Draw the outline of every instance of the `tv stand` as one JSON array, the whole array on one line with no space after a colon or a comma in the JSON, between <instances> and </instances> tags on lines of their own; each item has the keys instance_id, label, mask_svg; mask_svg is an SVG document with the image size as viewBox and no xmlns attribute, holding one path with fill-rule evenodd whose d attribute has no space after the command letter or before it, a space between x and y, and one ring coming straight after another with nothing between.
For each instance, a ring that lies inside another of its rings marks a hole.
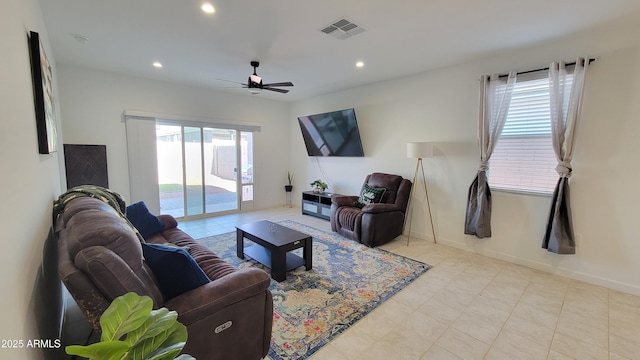
<instances>
[{"instance_id":1,"label":"tv stand","mask_svg":"<svg viewBox=\"0 0 640 360\"><path fill-rule=\"evenodd\" d=\"M337 196L341 196L340 194L330 193L325 192L315 193L312 191L304 191L302 194L302 214L314 216L326 220L330 220L330 212L332 197Z\"/></svg>"}]
</instances>

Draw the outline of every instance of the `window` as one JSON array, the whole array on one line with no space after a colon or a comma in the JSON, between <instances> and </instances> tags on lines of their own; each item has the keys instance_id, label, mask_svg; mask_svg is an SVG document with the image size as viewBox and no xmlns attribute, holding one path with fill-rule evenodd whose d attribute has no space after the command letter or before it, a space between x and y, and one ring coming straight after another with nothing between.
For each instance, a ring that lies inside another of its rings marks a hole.
<instances>
[{"instance_id":1,"label":"window","mask_svg":"<svg viewBox=\"0 0 640 360\"><path fill-rule=\"evenodd\" d=\"M557 163L552 143L550 121L550 97L547 70L534 73L519 75L515 85L506 121L502 132L490 159L489 178L489 183L492 189L549 194L553 192L558 179L558 175L555 170Z\"/></svg>"}]
</instances>

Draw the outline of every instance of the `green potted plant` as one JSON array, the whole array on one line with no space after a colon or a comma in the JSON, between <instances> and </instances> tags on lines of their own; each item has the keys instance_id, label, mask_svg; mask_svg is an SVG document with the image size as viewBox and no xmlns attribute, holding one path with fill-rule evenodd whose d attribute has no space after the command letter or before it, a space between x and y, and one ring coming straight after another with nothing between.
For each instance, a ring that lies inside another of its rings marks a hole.
<instances>
[{"instance_id":1,"label":"green potted plant","mask_svg":"<svg viewBox=\"0 0 640 360\"><path fill-rule=\"evenodd\" d=\"M285 191L287 192L291 192L293 187L292 185L293 183L293 174L292 174L289 172L287 173L288 185L285 185Z\"/></svg>"},{"instance_id":2,"label":"green potted plant","mask_svg":"<svg viewBox=\"0 0 640 360\"><path fill-rule=\"evenodd\" d=\"M324 182L319 179L318 179L313 182L310 185L314 187L314 190L312 190L316 193L324 192L328 187L328 185Z\"/></svg>"},{"instance_id":3,"label":"green potted plant","mask_svg":"<svg viewBox=\"0 0 640 360\"><path fill-rule=\"evenodd\" d=\"M72 345L65 348L67 354L79 356L94 360L194 360L195 358L185 354L179 355L187 341L187 328L177 320L178 313L164 308L153 310L153 301L147 296L140 296L136 293L130 292L113 300L100 319L102 334L99 342L86 346Z\"/></svg>"}]
</instances>

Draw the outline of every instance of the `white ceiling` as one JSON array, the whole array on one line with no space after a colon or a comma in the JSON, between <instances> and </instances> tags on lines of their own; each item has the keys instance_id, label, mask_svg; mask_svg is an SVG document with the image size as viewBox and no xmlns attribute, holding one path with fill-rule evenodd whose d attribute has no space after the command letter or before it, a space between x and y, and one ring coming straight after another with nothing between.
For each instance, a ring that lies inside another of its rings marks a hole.
<instances>
[{"instance_id":1,"label":"white ceiling","mask_svg":"<svg viewBox=\"0 0 640 360\"><path fill-rule=\"evenodd\" d=\"M291 101L420 72L489 55L494 52L543 42L610 22L629 14L640 14L640 0L396 0L210 0L216 9L215 15L206 15L199 9L204 0L39 0L56 62L161 80L248 94L240 85L215 79L245 82L252 71L249 62L257 59L262 63L257 71L265 83L290 81L295 84L288 95L263 91L259 96L285 101ZM346 40L338 40L318 30L344 16L360 25L367 31ZM89 42L79 43L73 35L85 36ZM158 70L151 65L156 60L165 66ZM354 66L359 59L366 64L360 70Z\"/></svg>"}]
</instances>

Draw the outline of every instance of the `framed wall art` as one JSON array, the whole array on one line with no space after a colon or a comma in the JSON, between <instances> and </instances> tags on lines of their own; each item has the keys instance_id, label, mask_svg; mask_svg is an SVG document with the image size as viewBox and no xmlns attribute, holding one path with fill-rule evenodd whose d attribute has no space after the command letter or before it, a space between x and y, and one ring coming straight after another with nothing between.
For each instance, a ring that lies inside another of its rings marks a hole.
<instances>
[{"instance_id":1,"label":"framed wall art","mask_svg":"<svg viewBox=\"0 0 640 360\"><path fill-rule=\"evenodd\" d=\"M29 47L30 51L35 111L38 139L38 146L40 154L49 154L58 150L57 128L55 115L52 78L52 70L49 62L40 42L39 33L31 31L29 35Z\"/></svg>"},{"instance_id":2,"label":"framed wall art","mask_svg":"<svg viewBox=\"0 0 640 360\"><path fill-rule=\"evenodd\" d=\"M76 186L83 185L96 185L109 189L106 145L63 144L67 185L67 190Z\"/></svg>"}]
</instances>

